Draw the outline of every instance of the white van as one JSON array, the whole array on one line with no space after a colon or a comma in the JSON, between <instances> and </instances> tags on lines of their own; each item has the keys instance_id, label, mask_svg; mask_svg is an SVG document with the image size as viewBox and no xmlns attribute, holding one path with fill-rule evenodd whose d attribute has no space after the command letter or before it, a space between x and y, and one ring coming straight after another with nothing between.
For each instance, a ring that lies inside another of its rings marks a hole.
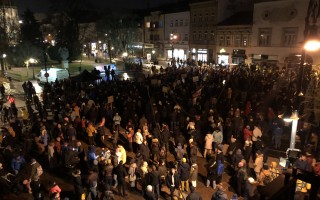
<instances>
[{"instance_id":1,"label":"white van","mask_svg":"<svg viewBox=\"0 0 320 200\"><path fill-rule=\"evenodd\" d=\"M56 79L61 80L67 79L69 78L69 74L68 70L59 68L47 68L48 78L48 83L55 82ZM47 80L45 76L46 72L45 69L42 69L37 76L37 78L38 82L43 83L45 83Z\"/></svg>"}]
</instances>

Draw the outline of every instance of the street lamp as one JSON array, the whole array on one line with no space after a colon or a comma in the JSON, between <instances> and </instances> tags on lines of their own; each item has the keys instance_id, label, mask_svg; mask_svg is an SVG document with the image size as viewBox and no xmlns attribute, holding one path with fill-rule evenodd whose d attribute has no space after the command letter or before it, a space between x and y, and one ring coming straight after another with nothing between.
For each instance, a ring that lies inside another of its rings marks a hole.
<instances>
[{"instance_id":1,"label":"street lamp","mask_svg":"<svg viewBox=\"0 0 320 200\"><path fill-rule=\"evenodd\" d=\"M288 148L293 149L295 149L295 143L297 131L298 119L299 121L298 111L296 110L294 111L293 111L290 117L286 116L282 116L284 117L283 119L284 121L289 123L292 122L291 136L290 141L290 147Z\"/></svg>"},{"instance_id":2,"label":"street lamp","mask_svg":"<svg viewBox=\"0 0 320 200\"><path fill-rule=\"evenodd\" d=\"M301 58L299 68L299 72L297 93L297 100L296 105L299 105L299 97L303 96L302 86L303 78L303 74L306 56L306 51L316 51L320 49L320 38L318 37L317 20L320 14L319 9L320 0L310 0L308 6L307 12L307 16L305 18L304 40L304 44L302 50Z\"/></svg>"},{"instance_id":3,"label":"street lamp","mask_svg":"<svg viewBox=\"0 0 320 200\"><path fill-rule=\"evenodd\" d=\"M173 44L176 39L177 39L177 35L173 34L172 32L170 35L170 39L172 51L172 60L174 57L174 48Z\"/></svg>"},{"instance_id":4,"label":"street lamp","mask_svg":"<svg viewBox=\"0 0 320 200\"><path fill-rule=\"evenodd\" d=\"M33 79L35 79L34 66L33 64L37 62L36 61L34 58L30 58L29 60L29 64L30 62L32 67L33 73Z\"/></svg>"},{"instance_id":5,"label":"street lamp","mask_svg":"<svg viewBox=\"0 0 320 200\"><path fill-rule=\"evenodd\" d=\"M5 58L8 56L5 54L6 53L2 54L3 61L4 69L6 69L6 63Z\"/></svg>"}]
</instances>

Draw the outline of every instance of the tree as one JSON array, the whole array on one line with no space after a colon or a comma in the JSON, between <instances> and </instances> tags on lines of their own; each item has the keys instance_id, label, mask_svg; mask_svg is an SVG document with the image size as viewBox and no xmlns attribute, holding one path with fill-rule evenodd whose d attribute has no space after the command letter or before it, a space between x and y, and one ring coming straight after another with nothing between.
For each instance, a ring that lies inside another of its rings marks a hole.
<instances>
[{"instance_id":1,"label":"tree","mask_svg":"<svg viewBox=\"0 0 320 200\"><path fill-rule=\"evenodd\" d=\"M38 61L43 61L42 49L43 45L43 41L42 32L41 32L39 23L35 20L34 13L28 9L24 12L23 18L23 22L21 25L20 34L19 39L20 37L20 42L15 46L10 47L12 56L7 57L11 63L15 65L21 66L24 62L32 57Z\"/></svg>"},{"instance_id":2,"label":"tree","mask_svg":"<svg viewBox=\"0 0 320 200\"><path fill-rule=\"evenodd\" d=\"M116 49L118 53L121 52L125 52L129 50L129 49L136 40L139 34L140 19L139 16L132 11L117 10L113 11L107 12L97 23L98 38L103 38L106 33L108 36L108 40L112 43L111 45Z\"/></svg>"},{"instance_id":3,"label":"tree","mask_svg":"<svg viewBox=\"0 0 320 200\"><path fill-rule=\"evenodd\" d=\"M86 0L52 0L52 7L53 11L57 11L61 12L60 19L55 26L58 31L56 38L58 48L59 47L67 47L69 51L69 60L79 59L81 52L81 47L79 33L79 24L84 16L88 14L93 12L90 10L92 7L90 2Z\"/></svg>"},{"instance_id":4,"label":"tree","mask_svg":"<svg viewBox=\"0 0 320 200\"><path fill-rule=\"evenodd\" d=\"M39 24L36 20L34 16L34 13L28 9L24 12L23 18L23 22L21 26L21 30L20 35L21 41L24 42L28 41L32 44L38 46L42 45L43 41L43 35L40 29L40 25Z\"/></svg>"}]
</instances>

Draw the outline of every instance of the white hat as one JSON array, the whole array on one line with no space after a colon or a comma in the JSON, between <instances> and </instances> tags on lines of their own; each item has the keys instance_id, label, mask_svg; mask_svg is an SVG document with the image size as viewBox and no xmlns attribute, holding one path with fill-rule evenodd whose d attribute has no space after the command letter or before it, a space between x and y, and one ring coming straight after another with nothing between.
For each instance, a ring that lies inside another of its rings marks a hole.
<instances>
[{"instance_id":1,"label":"white hat","mask_svg":"<svg viewBox=\"0 0 320 200\"><path fill-rule=\"evenodd\" d=\"M146 188L147 191L152 192L153 187L150 185L149 184Z\"/></svg>"},{"instance_id":2,"label":"white hat","mask_svg":"<svg viewBox=\"0 0 320 200\"><path fill-rule=\"evenodd\" d=\"M254 178L250 177L248 178L248 182L252 184L256 182L255 181Z\"/></svg>"}]
</instances>

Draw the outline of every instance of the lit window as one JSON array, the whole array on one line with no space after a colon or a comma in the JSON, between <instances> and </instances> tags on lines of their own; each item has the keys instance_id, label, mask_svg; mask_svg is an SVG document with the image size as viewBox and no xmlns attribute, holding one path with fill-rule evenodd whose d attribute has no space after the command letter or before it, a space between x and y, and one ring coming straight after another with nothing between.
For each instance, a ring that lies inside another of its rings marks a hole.
<instances>
[{"instance_id":1,"label":"lit window","mask_svg":"<svg viewBox=\"0 0 320 200\"><path fill-rule=\"evenodd\" d=\"M261 46L270 46L271 44L272 29L270 28L261 28L263 29L259 29L259 36L258 45Z\"/></svg>"}]
</instances>

